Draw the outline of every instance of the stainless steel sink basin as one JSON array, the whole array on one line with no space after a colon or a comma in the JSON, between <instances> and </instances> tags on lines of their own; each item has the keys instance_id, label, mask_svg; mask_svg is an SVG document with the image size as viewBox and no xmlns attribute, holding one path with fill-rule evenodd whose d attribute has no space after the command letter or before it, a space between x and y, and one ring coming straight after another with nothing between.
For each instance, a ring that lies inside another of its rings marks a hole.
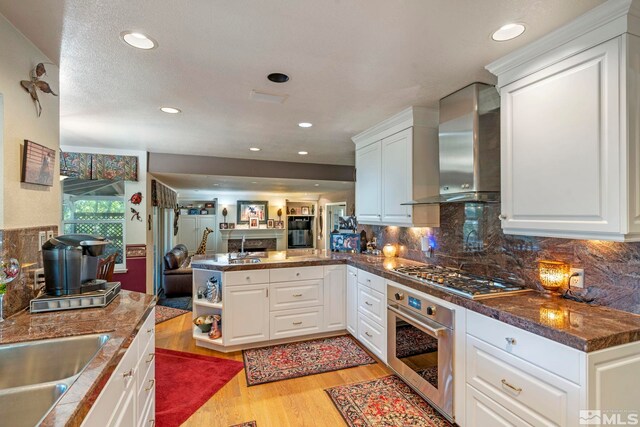
<instances>
[{"instance_id":1,"label":"stainless steel sink basin","mask_svg":"<svg viewBox=\"0 0 640 427\"><path fill-rule=\"evenodd\" d=\"M0 346L0 416L1 424L16 426L35 426L44 417L108 340L110 335L102 334L87 335L10 344Z\"/></svg>"},{"instance_id":2,"label":"stainless steel sink basin","mask_svg":"<svg viewBox=\"0 0 640 427\"><path fill-rule=\"evenodd\" d=\"M260 263L261 261L260 259L256 258L233 258L235 259L230 259L229 262L231 264L251 264Z\"/></svg>"}]
</instances>

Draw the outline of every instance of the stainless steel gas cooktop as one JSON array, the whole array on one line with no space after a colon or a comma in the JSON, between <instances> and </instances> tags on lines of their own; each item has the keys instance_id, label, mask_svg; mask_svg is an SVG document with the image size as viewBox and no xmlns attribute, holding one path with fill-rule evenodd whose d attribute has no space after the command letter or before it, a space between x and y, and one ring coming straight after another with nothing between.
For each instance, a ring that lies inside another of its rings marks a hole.
<instances>
[{"instance_id":1,"label":"stainless steel gas cooktop","mask_svg":"<svg viewBox=\"0 0 640 427\"><path fill-rule=\"evenodd\" d=\"M442 288L447 291L472 299L480 299L530 291L530 289L511 283L502 280L473 275L457 269L435 266L426 266L402 266L396 267L393 271L401 275Z\"/></svg>"}]
</instances>

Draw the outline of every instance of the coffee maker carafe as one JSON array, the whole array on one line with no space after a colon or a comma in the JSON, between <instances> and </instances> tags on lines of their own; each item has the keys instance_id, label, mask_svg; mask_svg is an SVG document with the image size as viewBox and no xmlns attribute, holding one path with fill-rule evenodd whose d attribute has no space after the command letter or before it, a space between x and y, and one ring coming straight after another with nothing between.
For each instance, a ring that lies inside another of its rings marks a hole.
<instances>
[{"instance_id":1,"label":"coffee maker carafe","mask_svg":"<svg viewBox=\"0 0 640 427\"><path fill-rule=\"evenodd\" d=\"M97 279L97 273L99 257L110 242L103 237L83 234L69 234L55 237L48 240L42 247L43 262L45 279L45 290L47 295L54 296L71 295L89 292L104 288L106 281Z\"/></svg>"}]
</instances>

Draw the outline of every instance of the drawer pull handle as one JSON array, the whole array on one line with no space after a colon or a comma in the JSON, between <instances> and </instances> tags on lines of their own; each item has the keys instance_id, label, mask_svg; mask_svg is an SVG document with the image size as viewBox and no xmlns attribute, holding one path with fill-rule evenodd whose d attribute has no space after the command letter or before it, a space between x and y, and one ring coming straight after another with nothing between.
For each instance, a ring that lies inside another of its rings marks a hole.
<instances>
[{"instance_id":1,"label":"drawer pull handle","mask_svg":"<svg viewBox=\"0 0 640 427\"><path fill-rule=\"evenodd\" d=\"M371 338L373 337L367 330L365 333L366 336Z\"/></svg>"},{"instance_id":2,"label":"drawer pull handle","mask_svg":"<svg viewBox=\"0 0 640 427\"><path fill-rule=\"evenodd\" d=\"M154 329L153 328L149 328L148 330L147 328L147 333L153 333Z\"/></svg>"},{"instance_id":3,"label":"drawer pull handle","mask_svg":"<svg viewBox=\"0 0 640 427\"><path fill-rule=\"evenodd\" d=\"M291 296L296 297L300 297L303 295L301 294L294 294Z\"/></svg>"},{"instance_id":4,"label":"drawer pull handle","mask_svg":"<svg viewBox=\"0 0 640 427\"><path fill-rule=\"evenodd\" d=\"M134 371L135 370L131 369L128 371L123 373L122 375L125 379L129 377L132 377L134 373Z\"/></svg>"},{"instance_id":5,"label":"drawer pull handle","mask_svg":"<svg viewBox=\"0 0 640 427\"><path fill-rule=\"evenodd\" d=\"M301 321L297 321L299 322L293 322L293 325L300 325L304 322Z\"/></svg>"},{"instance_id":6,"label":"drawer pull handle","mask_svg":"<svg viewBox=\"0 0 640 427\"><path fill-rule=\"evenodd\" d=\"M373 304L367 301L365 301L365 304L369 306L373 306L371 305Z\"/></svg>"},{"instance_id":7,"label":"drawer pull handle","mask_svg":"<svg viewBox=\"0 0 640 427\"><path fill-rule=\"evenodd\" d=\"M516 345L516 339L511 337L506 337L505 339L508 345Z\"/></svg>"},{"instance_id":8,"label":"drawer pull handle","mask_svg":"<svg viewBox=\"0 0 640 427\"><path fill-rule=\"evenodd\" d=\"M151 352L153 353L149 353L149 358L144 362L147 363L151 363L153 360L155 356L155 352Z\"/></svg>"},{"instance_id":9,"label":"drawer pull handle","mask_svg":"<svg viewBox=\"0 0 640 427\"><path fill-rule=\"evenodd\" d=\"M145 390L147 392L151 391L153 388L155 384L155 379L150 379L149 382L150 383L149 387L146 387Z\"/></svg>"},{"instance_id":10,"label":"drawer pull handle","mask_svg":"<svg viewBox=\"0 0 640 427\"><path fill-rule=\"evenodd\" d=\"M522 392L522 388L519 388L514 386L510 384L504 379L502 379L501 382L503 386L508 388L514 392L518 395Z\"/></svg>"}]
</instances>

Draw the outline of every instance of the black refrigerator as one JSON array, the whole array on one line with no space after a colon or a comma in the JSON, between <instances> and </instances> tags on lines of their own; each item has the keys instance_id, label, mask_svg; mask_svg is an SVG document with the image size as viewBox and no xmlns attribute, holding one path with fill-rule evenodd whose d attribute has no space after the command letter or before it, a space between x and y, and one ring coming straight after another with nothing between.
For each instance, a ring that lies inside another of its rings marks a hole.
<instances>
[{"instance_id":1,"label":"black refrigerator","mask_svg":"<svg viewBox=\"0 0 640 427\"><path fill-rule=\"evenodd\" d=\"M290 216L288 219L288 249L301 248L313 248L313 217L305 216Z\"/></svg>"}]
</instances>

